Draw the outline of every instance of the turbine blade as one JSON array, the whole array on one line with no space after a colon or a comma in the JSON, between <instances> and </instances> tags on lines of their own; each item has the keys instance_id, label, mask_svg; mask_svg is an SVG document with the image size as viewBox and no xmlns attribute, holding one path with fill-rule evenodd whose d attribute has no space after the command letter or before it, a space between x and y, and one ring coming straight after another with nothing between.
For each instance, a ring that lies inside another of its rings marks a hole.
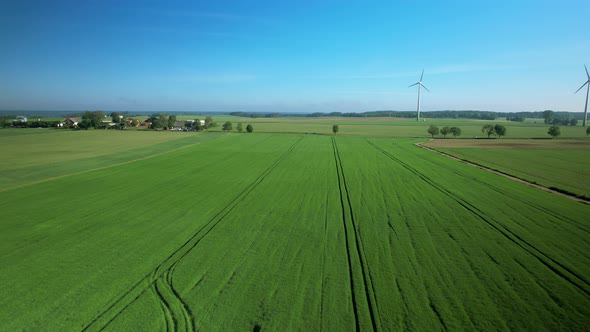
<instances>
[{"instance_id":1,"label":"turbine blade","mask_svg":"<svg viewBox=\"0 0 590 332\"><path fill-rule=\"evenodd\" d=\"M575 95L578 91L579 91L585 86L590 83L590 79L589 81L585 82L579 89L574 92Z\"/></svg>"},{"instance_id":2,"label":"turbine blade","mask_svg":"<svg viewBox=\"0 0 590 332\"><path fill-rule=\"evenodd\" d=\"M586 66L587 65L584 65L588 80L589 82L590 80L590 73L589 75L588 70Z\"/></svg>"},{"instance_id":3,"label":"turbine blade","mask_svg":"<svg viewBox=\"0 0 590 332\"><path fill-rule=\"evenodd\" d=\"M431 92L422 84L420 84L426 91Z\"/></svg>"},{"instance_id":4,"label":"turbine blade","mask_svg":"<svg viewBox=\"0 0 590 332\"><path fill-rule=\"evenodd\" d=\"M422 81L424 72L424 68L423 70L420 78L420 83Z\"/></svg>"},{"instance_id":5,"label":"turbine blade","mask_svg":"<svg viewBox=\"0 0 590 332\"><path fill-rule=\"evenodd\" d=\"M416 83L409 86L407 87L410 87L420 84L419 82Z\"/></svg>"}]
</instances>

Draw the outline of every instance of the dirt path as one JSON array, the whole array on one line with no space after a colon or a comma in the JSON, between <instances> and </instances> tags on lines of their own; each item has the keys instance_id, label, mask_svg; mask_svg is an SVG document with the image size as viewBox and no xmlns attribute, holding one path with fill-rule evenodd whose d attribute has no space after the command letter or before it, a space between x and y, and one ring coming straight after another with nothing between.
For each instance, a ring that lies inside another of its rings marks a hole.
<instances>
[{"instance_id":1,"label":"dirt path","mask_svg":"<svg viewBox=\"0 0 590 332\"><path fill-rule=\"evenodd\" d=\"M490 172L504 177L527 185L533 187L565 197L582 203L589 204L588 200L583 199L575 196L566 194L550 188L522 179L500 171L495 170L485 166L463 159L454 156L437 150L433 148L423 145L423 143L415 143L416 146L430 151L449 158Z\"/></svg>"}]
</instances>

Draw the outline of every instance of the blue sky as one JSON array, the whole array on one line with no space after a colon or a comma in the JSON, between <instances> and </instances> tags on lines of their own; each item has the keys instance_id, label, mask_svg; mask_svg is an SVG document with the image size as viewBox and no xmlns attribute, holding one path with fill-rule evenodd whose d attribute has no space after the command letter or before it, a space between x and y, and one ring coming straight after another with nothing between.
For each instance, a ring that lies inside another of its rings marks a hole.
<instances>
[{"instance_id":1,"label":"blue sky","mask_svg":"<svg viewBox=\"0 0 590 332\"><path fill-rule=\"evenodd\" d=\"M126 111L199 111L356 112L387 109L410 111L416 107L416 89L407 86L416 82L424 68L424 83L431 92L423 94L421 110L472 109L491 111L536 111L548 109L583 112L584 93L572 94L586 79L583 64L590 65L590 1L264 1L57 1L1 0L0 10L0 110L77 110L96 109Z\"/></svg>"}]
</instances>

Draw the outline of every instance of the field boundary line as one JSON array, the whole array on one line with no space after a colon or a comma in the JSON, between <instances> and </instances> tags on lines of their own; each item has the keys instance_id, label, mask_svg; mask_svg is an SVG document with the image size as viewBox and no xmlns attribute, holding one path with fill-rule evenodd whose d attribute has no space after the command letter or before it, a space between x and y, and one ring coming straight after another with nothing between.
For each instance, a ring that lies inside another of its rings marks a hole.
<instances>
[{"instance_id":1,"label":"field boundary line","mask_svg":"<svg viewBox=\"0 0 590 332\"><path fill-rule=\"evenodd\" d=\"M515 176L486 166L480 164L469 160L457 157L452 155L427 146L423 145L423 143L415 143L415 146L433 152L451 159L457 161L467 164L472 166L504 177L523 184L548 192L559 195L566 198L579 202L586 204L590 204L590 199L585 199L556 190L550 188Z\"/></svg>"},{"instance_id":2,"label":"field boundary line","mask_svg":"<svg viewBox=\"0 0 590 332\"><path fill-rule=\"evenodd\" d=\"M113 164L104 166L66 174L55 176L11 187L4 188L0 188L0 192L8 191L42 183L60 179L62 178L88 173L95 171L107 169L136 162L152 158L166 154L174 152L203 143L204 142L197 142L190 144L162 152L157 153L135 159Z\"/></svg>"}]
</instances>

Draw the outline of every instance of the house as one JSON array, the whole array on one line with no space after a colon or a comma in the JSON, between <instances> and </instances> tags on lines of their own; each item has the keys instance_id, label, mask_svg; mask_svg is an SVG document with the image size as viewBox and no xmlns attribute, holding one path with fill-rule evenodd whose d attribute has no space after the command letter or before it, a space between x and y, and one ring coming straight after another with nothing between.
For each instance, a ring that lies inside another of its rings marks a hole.
<instances>
[{"instance_id":1,"label":"house","mask_svg":"<svg viewBox=\"0 0 590 332\"><path fill-rule=\"evenodd\" d=\"M125 118L125 123L129 126L139 126L140 124L140 120L135 119L131 118L127 118L126 120Z\"/></svg>"},{"instance_id":2,"label":"house","mask_svg":"<svg viewBox=\"0 0 590 332\"><path fill-rule=\"evenodd\" d=\"M12 121L15 122L19 122L23 123L28 121L28 120L26 116L17 116L15 120Z\"/></svg>"},{"instance_id":3,"label":"house","mask_svg":"<svg viewBox=\"0 0 590 332\"><path fill-rule=\"evenodd\" d=\"M180 131L185 129L185 122L183 121L175 121L174 124L175 125L171 128L169 129L173 130Z\"/></svg>"},{"instance_id":4,"label":"house","mask_svg":"<svg viewBox=\"0 0 590 332\"><path fill-rule=\"evenodd\" d=\"M65 117L58 125L58 127L72 127L77 126L80 121L78 118L72 117Z\"/></svg>"}]
</instances>

